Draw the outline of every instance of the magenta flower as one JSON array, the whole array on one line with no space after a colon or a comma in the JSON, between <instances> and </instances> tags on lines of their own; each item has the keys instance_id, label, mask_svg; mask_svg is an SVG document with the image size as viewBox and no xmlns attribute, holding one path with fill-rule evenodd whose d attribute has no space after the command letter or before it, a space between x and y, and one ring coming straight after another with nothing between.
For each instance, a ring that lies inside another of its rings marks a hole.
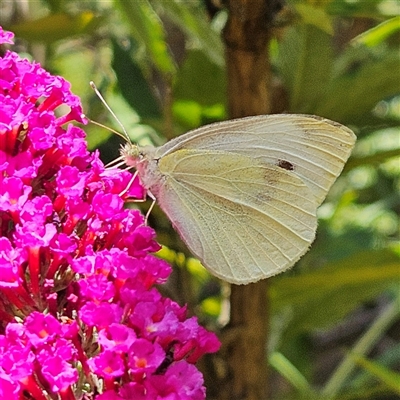
<instances>
[{"instance_id":1,"label":"magenta flower","mask_svg":"<svg viewBox=\"0 0 400 400\"><path fill-rule=\"evenodd\" d=\"M171 366L164 375L153 375L146 383L146 387L148 390L149 398L168 399L191 400L200 400L205 398L205 390L203 386L203 379L200 372L191 364L190 364L185 361L181 361L171 365Z\"/></svg>"},{"instance_id":2,"label":"magenta flower","mask_svg":"<svg viewBox=\"0 0 400 400\"><path fill-rule=\"evenodd\" d=\"M215 335L199 326L196 318L187 318L186 309L160 294L154 285L165 283L172 269L168 264L151 254L159 249L153 229L144 225L144 218L138 211L124 208L126 198L143 197L144 191L138 179L124 192L132 176L129 172L105 168L96 152L91 153L87 150L84 131L70 123L75 121L85 124L79 99L70 92L70 85L62 78L51 75L37 64L20 58L9 50L0 61L0 398L14 400L33 399L38 400L53 399L70 400L79 398L103 400L124 399L205 399L203 377L194 364L204 353L217 351L220 345ZM0 26L0 43L12 44L12 34L4 32ZM60 115L60 105L69 110Z\"/></svg>"}]
</instances>

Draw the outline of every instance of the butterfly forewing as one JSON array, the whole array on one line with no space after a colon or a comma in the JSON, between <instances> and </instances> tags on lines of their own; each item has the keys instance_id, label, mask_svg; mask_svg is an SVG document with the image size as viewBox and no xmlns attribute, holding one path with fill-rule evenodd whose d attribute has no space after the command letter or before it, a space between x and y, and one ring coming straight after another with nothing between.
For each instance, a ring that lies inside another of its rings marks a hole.
<instances>
[{"instance_id":1,"label":"butterfly forewing","mask_svg":"<svg viewBox=\"0 0 400 400\"><path fill-rule=\"evenodd\" d=\"M308 185L319 204L323 201L333 183L342 170L344 165L350 154L355 141L355 135L351 130L340 124L314 116L284 114L282 115L273 115L259 116L227 121L210 125L197 129L168 142L157 150L157 157L163 157L174 152L179 149L214 150L226 151L251 157L273 165L277 165L290 170L297 175Z\"/></svg>"},{"instance_id":2,"label":"butterfly forewing","mask_svg":"<svg viewBox=\"0 0 400 400\"><path fill-rule=\"evenodd\" d=\"M159 159L159 171L164 181L156 194L158 202L190 249L213 274L232 283L242 284L256 281L275 274L292 266L307 250L314 238L316 227L316 201L308 187L299 177L275 165L270 165L250 157L225 152L198 150L178 150Z\"/></svg>"}]
</instances>

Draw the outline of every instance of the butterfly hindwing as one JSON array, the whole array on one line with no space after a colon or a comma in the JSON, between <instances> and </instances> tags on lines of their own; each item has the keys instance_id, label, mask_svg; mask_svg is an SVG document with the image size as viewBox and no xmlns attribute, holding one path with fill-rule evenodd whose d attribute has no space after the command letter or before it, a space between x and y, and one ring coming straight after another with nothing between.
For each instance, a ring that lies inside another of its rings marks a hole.
<instances>
[{"instance_id":1,"label":"butterfly hindwing","mask_svg":"<svg viewBox=\"0 0 400 400\"><path fill-rule=\"evenodd\" d=\"M196 150L178 150L159 160L159 171L163 178L163 184L157 194L157 200L189 248L213 274L232 283L242 284L256 281L278 273L292 266L308 249L314 238L316 227L316 204L314 196L306 184L296 175L279 166L270 165L250 157L227 152Z\"/></svg>"}]
</instances>

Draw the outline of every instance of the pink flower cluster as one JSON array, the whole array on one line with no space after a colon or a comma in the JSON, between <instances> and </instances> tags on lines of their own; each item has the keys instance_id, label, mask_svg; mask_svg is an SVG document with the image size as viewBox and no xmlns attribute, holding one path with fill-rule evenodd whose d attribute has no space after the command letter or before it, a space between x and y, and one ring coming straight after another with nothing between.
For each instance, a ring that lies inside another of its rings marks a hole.
<instances>
[{"instance_id":1,"label":"pink flower cluster","mask_svg":"<svg viewBox=\"0 0 400 400\"><path fill-rule=\"evenodd\" d=\"M143 189L137 180L121 198L120 193L127 187L132 175L128 172L116 169L106 170L97 154L88 152L83 130L68 123L74 120L85 124L79 99L70 93L70 84L60 77L52 76L39 65L20 58L8 50L0 61L0 398L12 400L79 399L115 400L120 399L205 399L202 375L193 364L205 353L217 351L220 345L216 336L199 326L196 317L188 318L185 308L162 296L154 286L165 282L171 271L169 265L151 254L159 249L153 230L144 225L143 217L138 211L124 208L124 198L144 196ZM0 43L12 43L12 35L0 29Z\"/></svg>"}]
</instances>

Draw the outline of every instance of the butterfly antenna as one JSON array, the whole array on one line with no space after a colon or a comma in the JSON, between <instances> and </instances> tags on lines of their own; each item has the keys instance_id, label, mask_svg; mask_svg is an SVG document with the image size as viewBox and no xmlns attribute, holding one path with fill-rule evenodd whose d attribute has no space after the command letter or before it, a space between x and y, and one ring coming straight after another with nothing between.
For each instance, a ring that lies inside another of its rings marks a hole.
<instances>
[{"instance_id":1,"label":"butterfly antenna","mask_svg":"<svg viewBox=\"0 0 400 400\"><path fill-rule=\"evenodd\" d=\"M103 97L93 81L90 81L90 85L103 104L106 108L111 114L121 128L123 132L123 134L105 126L101 124L90 120L93 123L101 127L108 129L119 136L124 138L127 142L132 143L128 134L125 128L122 123L118 118L111 108L107 103Z\"/></svg>"},{"instance_id":2,"label":"butterfly antenna","mask_svg":"<svg viewBox=\"0 0 400 400\"><path fill-rule=\"evenodd\" d=\"M119 136L130 143L131 141L127 139L127 137L123 134L117 131L112 128L102 124L98 122L91 119L84 114L82 114L84 118L85 118L91 123L107 130Z\"/></svg>"}]
</instances>

